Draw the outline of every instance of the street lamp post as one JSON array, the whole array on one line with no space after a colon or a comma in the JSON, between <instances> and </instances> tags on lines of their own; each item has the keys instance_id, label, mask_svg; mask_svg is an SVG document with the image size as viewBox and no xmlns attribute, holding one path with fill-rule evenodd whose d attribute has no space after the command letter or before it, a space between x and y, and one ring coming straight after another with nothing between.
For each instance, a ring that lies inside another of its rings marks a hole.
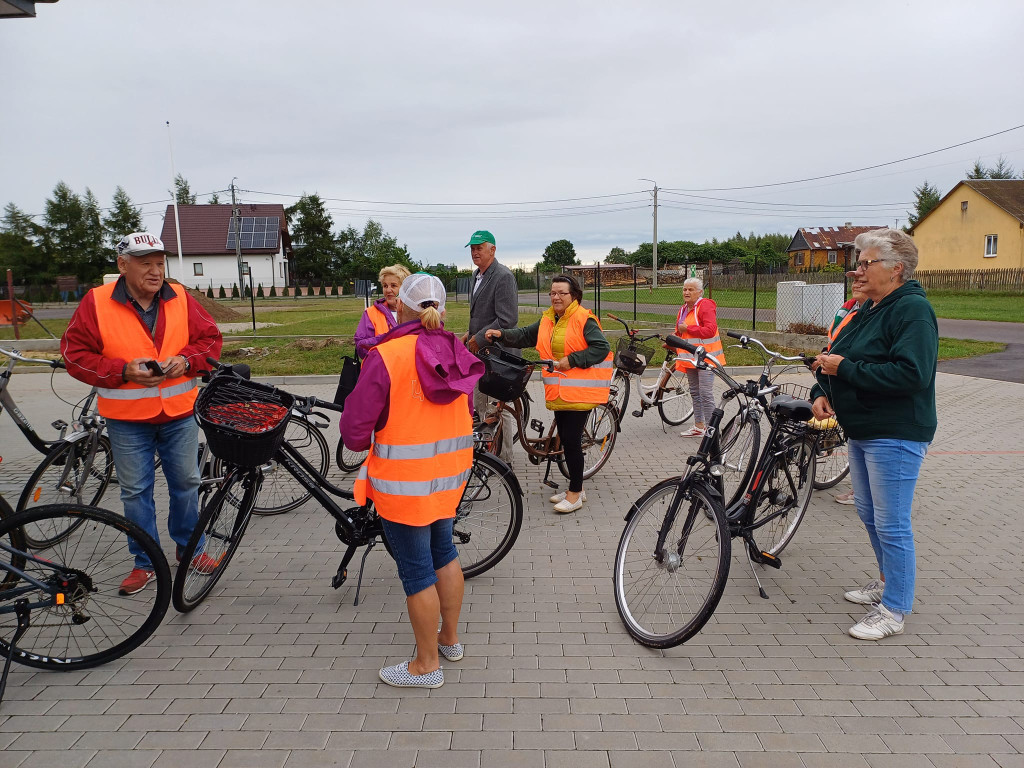
<instances>
[{"instance_id":1,"label":"street lamp post","mask_svg":"<svg viewBox=\"0 0 1024 768\"><path fill-rule=\"evenodd\" d=\"M658 244L657 229L658 203L658 187L656 181L650 179L642 178L638 180L648 181L654 184L653 191L653 230L652 249L653 249L652 260L653 271L652 278L652 291L658 288L657 278L658 269L657 248Z\"/></svg>"}]
</instances>

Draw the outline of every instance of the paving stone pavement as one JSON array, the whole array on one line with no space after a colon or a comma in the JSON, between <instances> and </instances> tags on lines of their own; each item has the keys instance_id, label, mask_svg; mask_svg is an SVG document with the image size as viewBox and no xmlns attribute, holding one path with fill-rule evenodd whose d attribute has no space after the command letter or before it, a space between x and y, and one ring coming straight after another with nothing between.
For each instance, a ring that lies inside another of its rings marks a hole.
<instances>
[{"instance_id":1,"label":"paving stone pavement","mask_svg":"<svg viewBox=\"0 0 1024 768\"><path fill-rule=\"evenodd\" d=\"M171 611L153 638L129 657L95 669L61 674L15 667L0 712L0 768L39 766L303 766L590 767L701 766L808 768L1021 768L1024 764L1024 595L1020 494L1013 491L1024 467L1024 385L939 374L940 430L924 464L915 502L919 597L905 634L876 644L854 640L845 631L863 612L842 600L842 591L875 575L870 546L853 508L832 503L832 492L818 492L780 570L759 571L770 599L760 599L745 560L737 551L725 596L708 626L684 646L657 652L633 643L619 621L611 591L611 564L627 508L649 485L677 473L689 444L674 430L663 432L656 413L626 420L610 463L587 487L589 501L579 514L553 515L539 471L518 454L516 467L527 495L524 529L511 555L490 573L467 582L461 637L467 657L445 665L446 683L440 690L399 691L377 681L377 668L409 658L413 644L396 569L381 548L369 555L362 602L353 607L354 584L335 591L329 586L343 549L326 514L310 505L284 516L254 519L225 577L204 604L186 616ZM20 436L3 416L4 493L24 480L37 458L17 454ZM290 389L330 397L334 386L305 384ZM50 392L39 377L39 403ZM45 412L64 410L54 398Z\"/></svg>"}]
</instances>

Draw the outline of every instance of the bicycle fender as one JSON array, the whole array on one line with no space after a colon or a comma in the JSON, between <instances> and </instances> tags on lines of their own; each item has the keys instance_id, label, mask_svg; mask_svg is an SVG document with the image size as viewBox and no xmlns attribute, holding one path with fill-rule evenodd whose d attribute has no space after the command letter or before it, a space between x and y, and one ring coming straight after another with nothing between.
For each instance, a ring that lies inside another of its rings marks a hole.
<instances>
[{"instance_id":1,"label":"bicycle fender","mask_svg":"<svg viewBox=\"0 0 1024 768\"><path fill-rule=\"evenodd\" d=\"M60 443L65 443L70 444L91 437L92 433L92 430L85 430L83 431L72 432L63 439ZM56 447L57 443L53 445Z\"/></svg>"}]
</instances>

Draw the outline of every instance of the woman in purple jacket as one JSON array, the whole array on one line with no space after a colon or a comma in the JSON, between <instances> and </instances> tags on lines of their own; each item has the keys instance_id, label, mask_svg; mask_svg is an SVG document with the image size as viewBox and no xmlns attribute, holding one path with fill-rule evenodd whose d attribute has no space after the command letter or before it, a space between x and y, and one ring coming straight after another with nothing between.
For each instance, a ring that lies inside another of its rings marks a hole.
<instances>
[{"instance_id":1,"label":"woman in purple jacket","mask_svg":"<svg viewBox=\"0 0 1024 768\"><path fill-rule=\"evenodd\" d=\"M386 333L397 324L397 307L399 290L403 281L411 274L404 265L396 264L382 268L378 277L384 296L366 309L360 320L354 335L357 356L361 359L365 357L369 349L373 346L372 342L376 337Z\"/></svg>"}]
</instances>

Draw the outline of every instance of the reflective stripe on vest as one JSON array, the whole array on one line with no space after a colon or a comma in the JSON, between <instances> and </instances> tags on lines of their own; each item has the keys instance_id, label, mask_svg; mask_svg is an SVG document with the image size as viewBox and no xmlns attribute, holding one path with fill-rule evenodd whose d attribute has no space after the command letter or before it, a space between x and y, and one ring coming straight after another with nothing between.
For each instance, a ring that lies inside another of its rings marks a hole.
<instances>
[{"instance_id":1,"label":"reflective stripe on vest","mask_svg":"<svg viewBox=\"0 0 1024 768\"><path fill-rule=\"evenodd\" d=\"M385 314L386 310L381 310L375 303L365 310L373 326L375 335L380 335L386 333L391 327Z\"/></svg>"},{"instance_id":2,"label":"reflective stripe on vest","mask_svg":"<svg viewBox=\"0 0 1024 768\"><path fill-rule=\"evenodd\" d=\"M542 372L542 379L545 389L545 398L548 403L559 399L568 403L606 403L609 397L611 381L614 374L613 356L610 351L604 360L587 368L571 368L565 372ZM563 356L588 349L583 329L592 314L579 305L571 315L565 315L555 324L550 313L542 315L538 332L537 350L542 359L554 359L553 340L557 333L564 333Z\"/></svg>"},{"instance_id":3,"label":"reflective stripe on vest","mask_svg":"<svg viewBox=\"0 0 1024 768\"><path fill-rule=\"evenodd\" d=\"M704 347L708 357L713 357L719 364L724 366L726 362L722 343L719 335L702 339L684 330L682 333L676 333L679 337ZM675 369L680 372L689 369L695 369L695 358L693 354L679 348L674 348L678 356L675 361ZM700 325L697 314L697 308L703 299L698 299L691 311L684 317L685 304L680 310L677 320L677 331L679 326Z\"/></svg>"},{"instance_id":4,"label":"reflective stripe on vest","mask_svg":"<svg viewBox=\"0 0 1024 768\"><path fill-rule=\"evenodd\" d=\"M852 319L858 310L852 308L842 319L839 323L834 323L828 334L828 339L826 349L826 351L830 351L832 345L842 330Z\"/></svg>"},{"instance_id":5,"label":"reflective stripe on vest","mask_svg":"<svg viewBox=\"0 0 1024 768\"><path fill-rule=\"evenodd\" d=\"M423 396L416 368L416 344L419 336L411 334L382 343L375 348L387 370L390 381L387 424L375 433L373 446L357 475L353 491L358 504L372 500L381 517L392 522L416 526L428 525L437 520L454 516L470 473L473 453L472 424L466 395L460 395L449 404L432 403Z\"/></svg>"},{"instance_id":6,"label":"reflective stripe on vest","mask_svg":"<svg viewBox=\"0 0 1024 768\"><path fill-rule=\"evenodd\" d=\"M154 338L132 307L114 300L112 296L116 282L93 289L102 354L104 358L124 361L140 358L163 360L178 354L189 343L187 295L183 286L169 283L177 298L160 302L159 311L163 316L163 336L160 349L156 348ZM117 388L97 388L97 405L100 413L103 417L130 421L146 421L162 414L173 418L191 413L197 394L197 383L193 377L181 376L167 379L157 386L149 386L128 382Z\"/></svg>"}]
</instances>

